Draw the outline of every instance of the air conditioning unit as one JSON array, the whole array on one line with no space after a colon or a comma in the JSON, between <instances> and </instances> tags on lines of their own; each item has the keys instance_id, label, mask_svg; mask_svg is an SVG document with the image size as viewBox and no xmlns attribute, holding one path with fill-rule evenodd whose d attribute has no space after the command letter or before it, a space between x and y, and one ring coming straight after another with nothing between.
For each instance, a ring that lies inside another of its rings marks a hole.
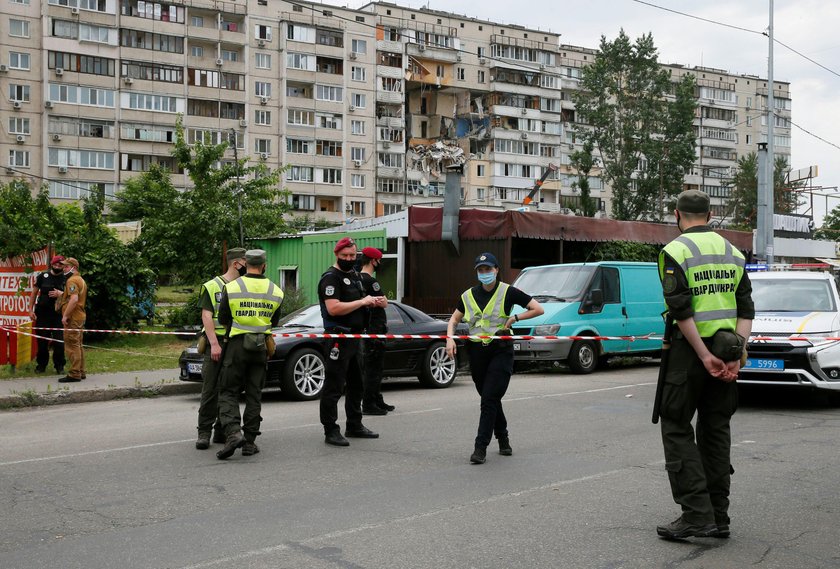
<instances>
[{"instance_id":1,"label":"air conditioning unit","mask_svg":"<svg viewBox=\"0 0 840 569\"><path fill-rule=\"evenodd\" d=\"M546 65L544 64L540 64L539 67L540 70L544 70L546 69Z\"/></svg>"},{"instance_id":2,"label":"air conditioning unit","mask_svg":"<svg viewBox=\"0 0 840 569\"><path fill-rule=\"evenodd\" d=\"M486 64L486 58L482 57L480 57L479 60L479 64L484 65Z\"/></svg>"},{"instance_id":3,"label":"air conditioning unit","mask_svg":"<svg viewBox=\"0 0 840 569\"><path fill-rule=\"evenodd\" d=\"M25 141L26 140L24 135L20 135L20 134L16 136L16 142L19 144L23 144Z\"/></svg>"},{"instance_id":4,"label":"air conditioning unit","mask_svg":"<svg viewBox=\"0 0 840 569\"><path fill-rule=\"evenodd\" d=\"M524 115L528 114L527 113L527 108L522 108L521 110L521 114Z\"/></svg>"},{"instance_id":5,"label":"air conditioning unit","mask_svg":"<svg viewBox=\"0 0 840 569\"><path fill-rule=\"evenodd\" d=\"M58 142L56 141L60 141L62 138L60 134L53 134L52 136L52 140Z\"/></svg>"},{"instance_id":6,"label":"air conditioning unit","mask_svg":"<svg viewBox=\"0 0 840 569\"><path fill-rule=\"evenodd\" d=\"M258 42L258 46L261 47L265 47L266 43L267 42L263 39L260 39Z\"/></svg>"},{"instance_id":7,"label":"air conditioning unit","mask_svg":"<svg viewBox=\"0 0 840 569\"><path fill-rule=\"evenodd\" d=\"M263 105L267 105L269 98L265 96L261 96L263 97L260 97L260 104Z\"/></svg>"},{"instance_id":8,"label":"air conditioning unit","mask_svg":"<svg viewBox=\"0 0 840 569\"><path fill-rule=\"evenodd\" d=\"M269 156L269 154L265 152L261 153L260 154L260 158L263 160L267 160Z\"/></svg>"},{"instance_id":9,"label":"air conditioning unit","mask_svg":"<svg viewBox=\"0 0 840 569\"><path fill-rule=\"evenodd\" d=\"M59 166L58 168L58 172L62 174L64 174L68 172L68 170L67 166Z\"/></svg>"},{"instance_id":10,"label":"air conditioning unit","mask_svg":"<svg viewBox=\"0 0 840 569\"><path fill-rule=\"evenodd\" d=\"M49 109L53 108L53 102L49 100L46 100L44 104L45 108Z\"/></svg>"},{"instance_id":11,"label":"air conditioning unit","mask_svg":"<svg viewBox=\"0 0 840 569\"><path fill-rule=\"evenodd\" d=\"M390 148L391 144L391 142L386 140L385 142L384 140L382 144L383 148Z\"/></svg>"},{"instance_id":12,"label":"air conditioning unit","mask_svg":"<svg viewBox=\"0 0 840 569\"><path fill-rule=\"evenodd\" d=\"M525 140L528 139L528 134L526 132L522 132L520 136L521 138L521 139Z\"/></svg>"},{"instance_id":13,"label":"air conditioning unit","mask_svg":"<svg viewBox=\"0 0 840 569\"><path fill-rule=\"evenodd\" d=\"M123 81L124 81L124 84L129 85L133 84L134 83L134 79L130 77L125 77Z\"/></svg>"},{"instance_id":14,"label":"air conditioning unit","mask_svg":"<svg viewBox=\"0 0 840 569\"><path fill-rule=\"evenodd\" d=\"M22 103L19 101L14 101L13 104L13 108L17 110L21 109L22 107Z\"/></svg>"},{"instance_id":15,"label":"air conditioning unit","mask_svg":"<svg viewBox=\"0 0 840 569\"><path fill-rule=\"evenodd\" d=\"M0 64L0 72L4 72L2 73L8 72L8 65L4 64Z\"/></svg>"},{"instance_id":16,"label":"air conditioning unit","mask_svg":"<svg viewBox=\"0 0 840 569\"><path fill-rule=\"evenodd\" d=\"M361 167L362 163L362 161L360 160L353 160L353 163L354 167L359 168Z\"/></svg>"},{"instance_id":17,"label":"air conditioning unit","mask_svg":"<svg viewBox=\"0 0 840 569\"><path fill-rule=\"evenodd\" d=\"M216 65L218 66L222 66L224 62L223 61L223 60L219 58L220 59L216 59Z\"/></svg>"},{"instance_id":18,"label":"air conditioning unit","mask_svg":"<svg viewBox=\"0 0 840 569\"><path fill-rule=\"evenodd\" d=\"M345 211L349 213L350 212L352 212L352 206L350 204L346 204L345 207Z\"/></svg>"},{"instance_id":19,"label":"air conditioning unit","mask_svg":"<svg viewBox=\"0 0 840 569\"><path fill-rule=\"evenodd\" d=\"M357 59L357 53L355 52L350 52L348 55L349 59L353 60Z\"/></svg>"},{"instance_id":20,"label":"air conditioning unit","mask_svg":"<svg viewBox=\"0 0 840 569\"><path fill-rule=\"evenodd\" d=\"M247 127L247 121L243 119L239 121L239 126L243 128Z\"/></svg>"},{"instance_id":21,"label":"air conditioning unit","mask_svg":"<svg viewBox=\"0 0 840 569\"><path fill-rule=\"evenodd\" d=\"M462 57L461 53L457 53L456 56L456 60L457 62L461 62L463 58Z\"/></svg>"},{"instance_id":22,"label":"air conditioning unit","mask_svg":"<svg viewBox=\"0 0 840 569\"><path fill-rule=\"evenodd\" d=\"M350 105L348 108L348 111L351 112L355 111L356 107L354 105Z\"/></svg>"},{"instance_id":23,"label":"air conditioning unit","mask_svg":"<svg viewBox=\"0 0 840 569\"><path fill-rule=\"evenodd\" d=\"M71 10L71 14L74 15L79 15L79 8L77 7L72 7Z\"/></svg>"},{"instance_id":24,"label":"air conditioning unit","mask_svg":"<svg viewBox=\"0 0 840 569\"><path fill-rule=\"evenodd\" d=\"M58 76L62 76L64 73L64 69L62 68L55 68L55 75Z\"/></svg>"},{"instance_id":25,"label":"air conditioning unit","mask_svg":"<svg viewBox=\"0 0 840 569\"><path fill-rule=\"evenodd\" d=\"M422 44L418 44L418 51L422 52L425 51L426 48L425 45Z\"/></svg>"}]
</instances>

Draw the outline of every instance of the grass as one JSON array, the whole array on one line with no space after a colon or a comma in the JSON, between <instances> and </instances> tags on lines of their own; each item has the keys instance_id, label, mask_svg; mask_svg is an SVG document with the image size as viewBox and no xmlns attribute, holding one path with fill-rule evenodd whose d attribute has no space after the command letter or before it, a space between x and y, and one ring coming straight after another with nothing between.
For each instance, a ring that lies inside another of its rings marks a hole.
<instances>
[{"instance_id":1,"label":"grass","mask_svg":"<svg viewBox=\"0 0 840 569\"><path fill-rule=\"evenodd\" d=\"M162 286L156 289L156 303L176 304L188 302L190 296L199 290L201 284L197 285Z\"/></svg>"},{"instance_id":2,"label":"grass","mask_svg":"<svg viewBox=\"0 0 840 569\"><path fill-rule=\"evenodd\" d=\"M85 340L85 364L87 374L166 369L177 368L178 358L182 350L191 344L193 340L181 340L174 336L164 335L116 335L93 344ZM0 367L0 380L35 376L35 361L17 367L5 366ZM156 327L146 330L162 330ZM54 372L52 368L48 366L48 372Z\"/></svg>"}]
</instances>

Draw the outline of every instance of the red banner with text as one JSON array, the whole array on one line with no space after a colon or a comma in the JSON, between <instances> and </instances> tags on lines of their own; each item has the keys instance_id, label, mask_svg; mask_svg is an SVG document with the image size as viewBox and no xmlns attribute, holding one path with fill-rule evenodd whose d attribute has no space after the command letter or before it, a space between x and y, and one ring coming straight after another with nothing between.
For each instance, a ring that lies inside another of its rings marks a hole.
<instances>
[{"instance_id":1,"label":"red banner with text","mask_svg":"<svg viewBox=\"0 0 840 569\"><path fill-rule=\"evenodd\" d=\"M19 256L0 259L0 326L17 328L22 326L31 328L30 309L30 297L37 275L48 268L48 248L31 253L29 264L25 256ZM18 365L30 361L34 350L32 339L28 336L0 330L0 364Z\"/></svg>"}]
</instances>

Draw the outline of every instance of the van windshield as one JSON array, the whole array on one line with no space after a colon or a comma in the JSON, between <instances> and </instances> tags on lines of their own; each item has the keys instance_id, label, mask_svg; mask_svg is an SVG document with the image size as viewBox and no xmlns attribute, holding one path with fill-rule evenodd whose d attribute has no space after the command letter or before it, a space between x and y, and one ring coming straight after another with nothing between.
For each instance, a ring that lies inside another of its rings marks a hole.
<instances>
[{"instance_id":1,"label":"van windshield","mask_svg":"<svg viewBox=\"0 0 840 569\"><path fill-rule=\"evenodd\" d=\"M568 302L583 297L585 287L590 280L593 273L597 267L592 265L580 266L570 266L559 266L531 268L522 272L512 285L516 287L530 295L540 302L550 301L559 302Z\"/></svg>"},{"instance_id":2,"label":"van windshield","mask_svg":"<svg viewBox=\"0 0 840 569\"><path fill-rule=\"evenodd\" d=\"M836 310L828 281L805 279L752 279L752 296L756 312L832 312Z\"/></svg>"}]
</instances>

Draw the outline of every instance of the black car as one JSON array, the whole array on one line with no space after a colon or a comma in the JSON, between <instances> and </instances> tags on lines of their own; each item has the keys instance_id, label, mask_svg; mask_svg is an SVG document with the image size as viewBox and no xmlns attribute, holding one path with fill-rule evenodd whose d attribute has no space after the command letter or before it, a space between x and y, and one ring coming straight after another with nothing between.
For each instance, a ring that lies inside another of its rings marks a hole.
<instances>
[{"instance_id":1,"label":"black car","mask_svg":"<svg viewBox=\"0 0 840 569\"><path fill-rule=\"evenodd\" d=\"M279 337L278 334L292 334L296 333L319 334L324 332L320 308L316 303L285 316L273 330L277 347L275 353L268 363L266 387L279 387L296 400L316 400L322 390L325 374L324 358L321 345L324 339ZM465 350L458 350L457 365L445 354L445 339L390 339L385 341L384 377L418 377L423 386L431 388L442 388L451 385L458 370L467 365ZM446 335L447 323L434 318L415 308L398 302L390 302L386 308L389 333L395 334L432 335ZM197 353L196 347L192 346L183 351L179 359L181 381L200 381L203 356ZM458 329L458 334L466 334L464 325Z\"/></svg>"}]
</instances>

